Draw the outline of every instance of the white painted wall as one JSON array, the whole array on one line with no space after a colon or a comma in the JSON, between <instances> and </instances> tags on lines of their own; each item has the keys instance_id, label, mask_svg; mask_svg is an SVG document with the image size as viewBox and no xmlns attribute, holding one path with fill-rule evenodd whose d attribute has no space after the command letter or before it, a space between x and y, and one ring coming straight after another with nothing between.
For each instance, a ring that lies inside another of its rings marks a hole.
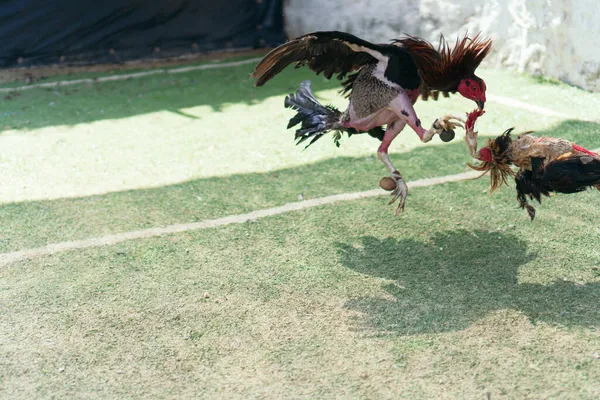
<instances>
[{"instance_id":1,"label":"white painted wall","mask_svg":"<svg viewBox=\"0 0 600 400\"><path fill-rule=\"evenodd\" d=\"M289 36L293 37L316 30L340 30L350 32L369 40L383 42L399 36L404 32L427 38L437 43L440 32L450 39L458 33L481 31L494 39L494 51L488 61L488 65L508 68L555 78L589 90L600 91L600 0L382 0L285 0L286 29Z\"/></svg>"}]
</instances>

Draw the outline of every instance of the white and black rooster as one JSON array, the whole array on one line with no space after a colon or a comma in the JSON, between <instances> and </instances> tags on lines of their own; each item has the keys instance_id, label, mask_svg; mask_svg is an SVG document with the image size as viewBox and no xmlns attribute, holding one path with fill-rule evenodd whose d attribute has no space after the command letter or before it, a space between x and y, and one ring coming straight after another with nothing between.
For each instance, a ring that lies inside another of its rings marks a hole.
<instances>
[{"instance_id":1,"label":"white and black rooster","mask_svg":"<svg viewBox=\"0 0 600 400\"><path fill-rule=\"evenodd\" d=\"M309 146L329 131L338 131L334 138L337 144L342 131L349 135L366 132L381 141L378 151L378 156L390 171L390 177L395 183L390 204L400 198L396 213L404 210L407 187L401 175L392 163L388 155L388 148L396 136L408 125L416 132L422 142L429 142L436 133L445 141L453 140L454 134L452 129L459 125L451 115L435 120L430 130L424 129L413 107L419 96L425 99L457 92L466 98L476 102L479 110L484 109L486 86L484 81L475 75L476 69L491 49L491 40L484 40L478 35L472 39L465 37L457 41L452 50L442 36L439 48L435 49L427 40L410 36L396 40L389 44L374 44L347 33L330 31L310 33L287 42L268 53L257 65L252 75L256 80L256 86L261 86L289 65L295 62L295 67L306 66L318 74L322 73L328 79L335 75L340 80L344 79L342 92L349 95L349 104L344 113L331 106L322 106L312 94L309 81L303 82L297 92L286 97L284 105L298 112L289 122L288 128L301 124L301 128L295 132L299 144L310 138Z\"/></svg>"}]
</instances>

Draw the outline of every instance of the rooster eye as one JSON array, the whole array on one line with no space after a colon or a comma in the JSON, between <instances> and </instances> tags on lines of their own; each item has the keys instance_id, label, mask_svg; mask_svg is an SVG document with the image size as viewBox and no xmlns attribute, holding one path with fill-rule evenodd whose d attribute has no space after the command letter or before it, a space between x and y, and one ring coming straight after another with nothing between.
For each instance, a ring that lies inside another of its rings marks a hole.
<instances>
[{"instance_id":1,"label":"rooster eye","mask_svg":"<svg viewBox=\"0 0 600 400\"><path fill-rule=\"evenodd\" d=\"M477 87L475 86L473 86L472 89L473 92L476 92L477 91Z\"/></svg>"}]
</instances>

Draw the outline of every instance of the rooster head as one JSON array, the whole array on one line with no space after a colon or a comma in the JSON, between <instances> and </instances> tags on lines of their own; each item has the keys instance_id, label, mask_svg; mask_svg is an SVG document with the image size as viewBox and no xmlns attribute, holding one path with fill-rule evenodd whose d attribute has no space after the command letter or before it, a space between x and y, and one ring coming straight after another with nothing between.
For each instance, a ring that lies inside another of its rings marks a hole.
<instances>
[{"instance_id":1,"label":"rooster head","mask_svg":"<svg viewBox=\"0 0 600 400\"><path fill-rule=\"evenodd\" d=\"M486 101L486 85L484 81L480 78L474 75L470 76L472 77L463 78L460 82L457 89L460 94L464 97L471 100L475 101L480 111L484 109L484 105Z\"/></svg>"},{"instance_id":2,"label":"rooster head","mask_svg":"<svg viewBox=\"0 0 600 400\"><path fill-rule=\"evenodd\" d=\"M482 162L477 165L468 164L472 169L483 172L484 176L489 171L491 180L490 193L503 184L507 184L509 176L514 176L514 173L510 167L512 163L509 153L509 149L512 142L511 135L513 128L510 128L501 135L494 139L489 140L486 146L480 149L477 154L477 159ZM467 125L470 123L468 119ZM471 114L468 118L471 119Z\"/></svg>"}]
</instances>

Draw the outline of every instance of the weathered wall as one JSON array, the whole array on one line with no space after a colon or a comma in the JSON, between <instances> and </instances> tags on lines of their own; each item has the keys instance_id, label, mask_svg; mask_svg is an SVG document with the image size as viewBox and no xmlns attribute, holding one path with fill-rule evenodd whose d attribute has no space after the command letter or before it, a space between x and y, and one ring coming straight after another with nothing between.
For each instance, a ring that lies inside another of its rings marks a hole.
<instances>
[{"instance_id":1,"label":"weathered wall","mask_svg":"<svg viewBox=\"0 0 600 400\"><path fill-rule=\"evenodd\" d=\"M600 91L600 24L596 21L600 15L600 0L487 0L483 3L479 0L403 0L399 1L381 0L285 0L284 11L287 32L290 37L317 30L343 30L374 41L387 41L400 35L404 32L425 37L435 42L441 33L452 39L458 33L482 31L494 39L494 51L488 62L495 66L549 76L589 90Z\"/></svg>"}]
</instances>

